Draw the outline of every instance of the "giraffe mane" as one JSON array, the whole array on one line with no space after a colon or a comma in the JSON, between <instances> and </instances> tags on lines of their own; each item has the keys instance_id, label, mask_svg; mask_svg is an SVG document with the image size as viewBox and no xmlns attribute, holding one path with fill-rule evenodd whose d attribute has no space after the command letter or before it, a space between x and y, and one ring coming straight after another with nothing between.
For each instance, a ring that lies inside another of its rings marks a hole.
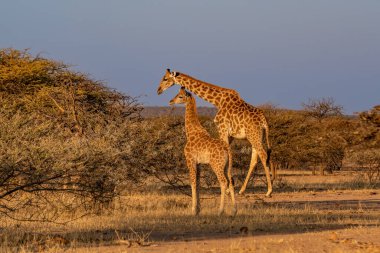
<instances>
[{"instance_id":1,"label":"giraffe mane","mask_svg":"<svg viewBox=\"0 0 380 253\"><path fill-rule=\"evenodd\" d=\"M185 74L181 72L180 73L181 76L186 76L184 77L190 78L194 80L202 83L214 88L226 90L225 91L235 92L234 93L238 94L238 92L236 90L232 89L230 89L219 86L209 83L206 82L193 77L189 75Z\"/></svg>"}]
</instances>

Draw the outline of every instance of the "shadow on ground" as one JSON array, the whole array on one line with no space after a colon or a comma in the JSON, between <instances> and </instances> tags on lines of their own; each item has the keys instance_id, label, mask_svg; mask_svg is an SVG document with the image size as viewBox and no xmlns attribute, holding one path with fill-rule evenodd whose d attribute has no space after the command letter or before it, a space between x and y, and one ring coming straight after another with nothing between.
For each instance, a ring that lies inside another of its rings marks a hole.
<instances>
[{"instance_id":1,"label":"shadow on ground","mask_svg":"<svg viewBox=\"0 0 380 253\"><path fill-rule=\"evenodd\" d=\"M220 217L213 215L202 215L195 217L186 214L161 217L153 216L145 216L146 223L132 229L127 224L120 229L74 230L67 232L43 234L27 233L19 239L24 241L33 238L34 241L47 237L54 238L58 237L67 242L74 241L79 245L110 245L119 240L145 241L186 241L229 238L234 238L249 235L261 236L259 235L291 234L309 232L315 232L360 227L378 227L379 223L376 218L380 209L380 199L364 200L358 200L304 201L283 201L267 202L256 197L252 202L239 205L239 209L252 209L251 214L238 214L235 218L227 215ZM271 214L260 215L270 209L279 212L277 221L274 216L267 219ZM150 220L155 220L154 225L150 224ZM296 210L303 210L302 214ZM326 211L321 215L321 210ZM313 214L313 210L318 211Z\"/></svg>"}]
</instances>

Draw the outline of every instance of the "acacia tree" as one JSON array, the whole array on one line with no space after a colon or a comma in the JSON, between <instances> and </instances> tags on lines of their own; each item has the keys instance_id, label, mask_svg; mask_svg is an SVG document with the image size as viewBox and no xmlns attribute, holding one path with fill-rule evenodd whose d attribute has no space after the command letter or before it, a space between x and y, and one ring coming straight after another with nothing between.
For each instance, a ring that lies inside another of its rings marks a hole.
<instances>
[{"instance_id":1,"label":"acacia tree","mask_svg":"<svg viewBox=\"0 0 380 253\"><path fill-rule=\"evenodd\" d=\"M311 99L306 103L302 103L303 108L307 116L309 116L315 118L320 121L325 118L332 116L340 116L342 115L343 107L335 104L335 100L331 97L326 97L328 98L315 99Z\"/></svg>"},{"instance_id":2,"label":"acacia tree","mask_svg":"<svg viewBox=\"0 0 380 253\"><path fill-rule=\"evenodd\" d=\"M95 203L107 203L120 193L119 187L123 182L136 181L141 173L136 171L130 155L134 145L133 139L141 108L136 98L111 90L98 81L93 80L84 74L72 71L66 64L32 55L26 50L2 49L0 53L0 143L0 213L14 218L28 220L55 220L64 208L70 210L75 208L90 207Z\"/></svg>"}]
</instances>

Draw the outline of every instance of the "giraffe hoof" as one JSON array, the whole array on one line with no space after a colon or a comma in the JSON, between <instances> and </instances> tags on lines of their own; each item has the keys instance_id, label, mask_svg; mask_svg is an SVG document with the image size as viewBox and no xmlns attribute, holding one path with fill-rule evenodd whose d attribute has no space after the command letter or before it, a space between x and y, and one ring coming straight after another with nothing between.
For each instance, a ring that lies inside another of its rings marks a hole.
<instances>
[{"instance_id":1,"label":"giraffe hoof","mask_svg":"<svg viewBox=\"0 0 380 253\"><path fill-rule=\"evenodd\" d=\"M200 209L198 208L194 209L192 209L192 213L194 216L198 216L200 212Z\"/></svg>"},{"instance_id":2,"label":"giraffe hoof","mask_svg":"<svg viewBox=\"0 0 380 253\"><path fill-rule=\"evenodd\" d=\"M264 196L267 198L271 198L271 196L272 198L271 193L268 193Z\"/></svg>"},{"instance_id":3,"label":"giraffe hoof","mask_svg":"<svg viewBox=\"0 0 380 253\"><path fill-rule=\"evenodd\" d=\"M232 216L235 217L237 213L237 209L235 206L232 210Z\"/></svg>"},{"instance_id":4,"label":"giraffe hoof","mask_svg":"<svg viewBox=\"0 0 380 253\"><path fill-rule=\"evenodd\" d=\"M240 195L244 194L244 191L240 190L238 194Z\"/></svg>"}]
</instances>

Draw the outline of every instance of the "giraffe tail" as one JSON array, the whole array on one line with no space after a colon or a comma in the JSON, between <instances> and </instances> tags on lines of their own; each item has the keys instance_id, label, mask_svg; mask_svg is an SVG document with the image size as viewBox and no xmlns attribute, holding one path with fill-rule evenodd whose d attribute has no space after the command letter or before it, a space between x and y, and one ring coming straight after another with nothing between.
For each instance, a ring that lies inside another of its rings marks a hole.
<instances>
[{"instance_id":1,"label":"giraffe tail","mask_svg":"<svg viewBox=\"0 0 380 253\"><path fill-rule=\"evenodd\" d=\"M272 148L271 150L269 139L269 128L267 123L264 128L266 141L267 145L267 155L266 164L269 168L272 174L272 180L275 180L276 176L276 168L275 168L270 160L271 156Z\"/></svg>"},{"instance_id":2,"label":"giraffe tail","mask_svg":"<svg viewBox=\"0 0 380 253\"><path fill-rule=\"evenodd\" d=\"M271 152L272 152L271 148L268 148L267 151L267 157L266 162L267 166L270 166L271 162L270 161Z\"/></svg>"},{"instance_id":3,"label":"giraffe tail","mask_svg":"<svg viewBox=\"0 0 380 253\"><path fill-rule=\"evenodd\" d=\"M233 163L232 158L232 153L230 148L227 144L228 156L228 169L227 173L228 181L229 184L233 184L231 185L234 186L234 181L232 177L232 167Z\"/></svg>"},{"instance_id":4,"label":"giraffe tail","mask_svg":"<svg viewBox=\"0 0 380 253\"><path fill-rule=\"evenodd\" d=\"M271 149L269 139L269 129L268 124L265 124L264 128L262 129L265 131L265 135L267 147L267 157L266 162L267 166L269 166L270 160L270 155L272 150Z\"/></svg>"}]
</instances>

